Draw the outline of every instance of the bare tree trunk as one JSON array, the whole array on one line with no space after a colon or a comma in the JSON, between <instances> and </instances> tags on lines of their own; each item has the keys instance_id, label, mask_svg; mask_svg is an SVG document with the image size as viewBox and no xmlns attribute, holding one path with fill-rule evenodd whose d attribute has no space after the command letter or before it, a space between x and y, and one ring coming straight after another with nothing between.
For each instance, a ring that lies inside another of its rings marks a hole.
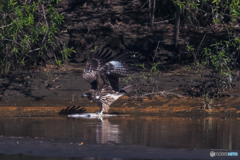
<instances>
[{"instance_id":1,"label":"bare tree trunk","mask_svg":"<svg viewBox=\"0 0 240 160\"><path fill-rule=\"evenodd\" d=\"M153 1L149 0L149 17L151 28L152 30L152 2Z\"/></svg>"},{"instance_id":2,"label":"bare tree trunk","mask_svg":"<svg viewBox=\"0 0 240 160\"><path fill-rule=\"evenodd\" d=\"M152 14L151 21L151 29L153 32L154 20L155 10L156 4L156 0L153 0L152 12L151 16Z\"/></svg>"},{"instance_id":3,"label":"bare tree trunk","mask_svg":"<svg viewBox=\"0 0 240 160\"><path fill-rule=\"evenodd\" d=\"M177 12L175 22L175 41L174 42L176 50L178 50L178 44L179 34L180 20L180 8L177 4Z\"/></svg>"}]
</instances>

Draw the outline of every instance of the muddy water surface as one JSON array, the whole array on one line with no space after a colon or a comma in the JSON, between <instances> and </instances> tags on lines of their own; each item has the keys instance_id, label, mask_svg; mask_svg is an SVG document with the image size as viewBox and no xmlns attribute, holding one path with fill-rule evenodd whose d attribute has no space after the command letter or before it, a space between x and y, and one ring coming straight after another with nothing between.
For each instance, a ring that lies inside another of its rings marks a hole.
<instances>
[{"instance_id":1,"label":"muddy water surface","mask_svg":"<svg viewBox=\"0 0 240 160\"><path fill-rule=\"evenodd\" d=\"M4 117L0 118L0 142L21 144L30 140L36 141L41 144L47 142L57 144L75 144L79 146L90 145L88 146L97 145L118 146L122 145L127 146L139 146L169 149L175 149L196 150L200 149L229 150L240 150L240 119L236 118L218 117L164 117L157 115L133 115L125 116L121 115L121 116L112 117L105 119L102 121L98 119L78 119L66 118L66 116L48 117ZM17 152L2 151L0 150L0 158L15 159L9 155L2 155L5 154L12 154L21 153L21 151ZM24 156L24 159L31 159L31 156L28 157L23 155L13 155L19 157ZM47 155L45 159L51 159L51 156ZM57 150L53 156L58 156ZM62 153L58 155L62 158ZM32 151L28 153L35 153Z\"/></svg>"}]
</instances>

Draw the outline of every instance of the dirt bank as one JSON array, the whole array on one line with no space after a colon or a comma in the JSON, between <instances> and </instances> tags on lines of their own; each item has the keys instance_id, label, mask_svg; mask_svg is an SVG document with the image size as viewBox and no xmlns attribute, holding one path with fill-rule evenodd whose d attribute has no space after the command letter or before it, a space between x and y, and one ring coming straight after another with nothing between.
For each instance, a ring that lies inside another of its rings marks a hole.
<instances>
[{"instance_id":1,"label":"dirt bank","mask_svg":"<svg viewBox=\"0 0 240 160\"><path fill-rule=\"evenodd\" d=\"M31 72L13 72L7 76L1 79L0 96L0 110L1 116L18 116L41 115L53 115L68 107L79 107L69 111L69 110L62 111L62 114L74 113L83 111L90 112L95 112L99 109L95 103L86 98L81 97L83 93L91 87L81 76L85 65L79 65L73 64L63 68L56 69L44 68L42 70ZM133 99L127 96L121 98L113 104L111 106L110 112L125 113L150 113L173 114L177 113L202 114L215 114L240 115L240 106L238 105L240 101L239 95L240 91L239 89L234 89L227 93L227 96L217 99L213 99L212 110L203 110L203 99L200 97L193 96L188 92L181 90L181 86L184 84L192 84L196 86L200 83L198 75L186 72L184 67L168 71L167 73L162 72L158 80L159 91L165 91L171 89L171 93L177 94L181 96L169 94L164 97L164 95L157 96L153 98L146 96L142 98L137 98ZM125 81L121 79L121 86L128 85ZM131 83L142 85L140 81L132 81ZM139 75L135 75L136 78Z\"/></svg>"},{"instance_id":2,"label":"dirt bank","mask_svg":"<svg viewBox=\"0 0 240 160\"><path fill-rule=\"evenodd\" d=\"M95 46L99 49L107 47L113 50L114 54L121 53L126 51L130 52L141 53L143 62L150 67L152 62L160 62L158 76L144 80L143 76L139 74L121 80L121 86L132 84L137 84L141 86L140 91L146 93L154 91L170 91L181 96L175 96L171 94L164 98L164 94L153 99L146 97L139 99L130 100L126 97L121 98L111 106L110 112L127 113L176 113L187 112L192 114L199 113L208 113L239 114L239 104L240 82L238 78L236 82L236 88L225 94L225 98L215 99L211 105L212 110L202 110L203 104L199 91L202 81L210 78L208 77L200 78L199 74L193 71L186 70L187 67L186 62L192 62L193 58L191 53L185 53L184 49L187 43L198 45L202 40L205 34L207 34L205 43L209 44L224 35L224 29L220 26L214 25L211 29L207 27L193 28L182 26L180 30L179 46L180 52L176 53L174 46L174 26L172 22L156 24L152 33L149 22L147 7L140 9L144 2L139 0L135 1L124 2L117 0L110 3L103 4L93 1L63 1L58 5L57 10L65 16L65 22L60 28L60 39L76 50L69 58L69 64L58 67L49 65L43 68L25 71L14 71L0 78L0 112L1 116L26 116L35 114L38 115L53 115L68 107L79 106L78 111L95 112L99 109L95 103L91 102L87 99L83 99L82 95L90 86L81 76L82 72L85 67L85 62L90 59L94 52ZM48 56L50 59L55 57L50 49ZM155 21L162 21L161 17L157 17ZM239 26L237 26L235 31L239 30Z\"/></svg>"}]
</instances>

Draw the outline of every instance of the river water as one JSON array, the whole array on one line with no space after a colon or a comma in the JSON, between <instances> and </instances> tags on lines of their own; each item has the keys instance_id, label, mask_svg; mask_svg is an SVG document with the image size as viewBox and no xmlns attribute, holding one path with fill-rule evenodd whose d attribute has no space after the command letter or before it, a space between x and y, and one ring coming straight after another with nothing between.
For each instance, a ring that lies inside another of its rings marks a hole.
<instances>
[{"instance_id":1,"label":"river water","mask_svg":"<svg viewBox=\"0 0 240 160\"><path fill-rule=\"evenodd\" d=\"M178 116L142 115L119 115L121 116L110 117L102 120L98 119L67 118L66 116L46 117L4 117L0 118L0 132L1 138L16 139L22 139L26 138L35 139L42 141L52 141L62 143L76 143L80 145L90 144L91 145L101 144L112 145L125 145L129 146L134 145L151 147L169 149L177 149L196 150L201 149L228 150L240 150L240 118L234 117L236 118L209 116L203 116L199 117L189 116ZM9 155L9 153L2 153L0 150L0 159L27 159L43 159L43 157L18 154L16 155ZM67 157L57 157L45 156L44 159L52 160L57 159L70 159ZM89 157L76 158L74 159L89 159ZM94 159L100 159L95 157Z\"/></svg>"}]
</instances>

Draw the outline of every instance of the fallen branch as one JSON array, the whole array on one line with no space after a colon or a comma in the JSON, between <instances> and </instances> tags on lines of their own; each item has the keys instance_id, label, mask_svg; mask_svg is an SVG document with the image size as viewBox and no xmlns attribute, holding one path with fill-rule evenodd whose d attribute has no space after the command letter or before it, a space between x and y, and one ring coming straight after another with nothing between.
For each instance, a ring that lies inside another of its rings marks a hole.
<instances>
[{"instance_id":1,"label":"fallen branch","mask_svg":"<svg viewBox=\"0 0 240 160\"><path fill-rule=\"evenodd\" d=\"M157 47L156 47L153 58L153 63L156 57L159 46L160 41L158 41Z\"/></svg>"},{"instance_id":2,"label":"fallen branch","mask_svg":"<svg viewBox=\"0 0 240 160\"><path fill-rule=\"evenodd\" d=\"M10 23L10 24L0 27L1 29L5 29L4 28L12 25L14 23Z\"/></svg>"},{"instance_id":3,"label":"fallen branch","mask_svg":"<svg viewBox=\"0 0 240 160\"><path fill-rule=\"evenodd\" d=\"M197 49L197 51L195 56L195 58L197 54L198 56L198 53L204 40L205 40L206 34L205 34L200 43Z\"/></svg>"},{"instance_id":4,"label":"fallen branch","mask_svg":"<svg viewBox=\"0 0 240 160\"><path fill-rule=\"evenodd\" d=\"M21 47L25 47L23 46L19 43L13 40L8 39L4 39L2 40L9 41L13 42L21 46Z\"/></svg>"},{"instance_id":5,"label":"fallen branch","mask_svg":"<svg viewBox=\"0 0 240 160\"><path fill-rule=\"evenodd\" d=\"M31 52L40 50L40 48L35 48L37 49L30 50L29 53Z\"/></svg>"},{"instance_id":6,"label":"fallen branch","mask_svg":"<svg viewBox=\"0 0 240 160\"><path fill-rule=\"evenodd\" d=\"M63 46L63 43L55 34L51 34L58 40L59 40L59 41Z\"/></svg>"},{"instance_id":7,"label":"fallen branch","mask_svg":"<svg viewBox=\"0 0 240 160\"><path fill-rule=\"evenodd\" d=\"M3 28L8 27L12 25L13 25L14 22L13 22L9 24L4 26L1 26L0 29L5 29ZM17 17L17 19L15 21L19 19Z\"/></svg>"},{"instance_id":8,"label":"fallen branch","mask_svg":"<svg viewBox=\"0 0 240 160\"><path fill-rule=\"evenodd\" d=\"M174 93L169 91L175 90L178 88L175 88L170 90L164 91L160 91L156 92L146 93L140 96L134 96L134 98L142 98L146 96L147 96L151 95L149 96L154 95L163 95L161 96L166 97L166 95L174 95L178 97L184 98L188 98L187 97L180 94Z\"/></svg>"},{"instance_id":9,"label":"fallen branch","mask_svg":"<svg viewBox=\"0 0 240 160\"><path fill-rule=\"evenodd\" d=\"M155 95L161 94L162 95L165 97L167 97L165 96L171 94L172 95L177 95L175 96L186 98L185 96L171 92L168 91L176 90L178 88L174 88L176 89L172 89L167 91L161 91L155 92L147 93L141 96Z\"/></svg>"},{"instance_id":10,"label":"fallen branch","mask_svg":"<svg viewBox=\"0 0 240 160\"><path fill-rule=\"evenodd\" d=\"M191 13L193 17L198 24L199 27L199 22L196 17L194 13L188 8L184 8L187 10Z\"/></svg>"},{"instance_id":11,"label":"fallen branch","mask_svg":"<svg viewBox=\"0 0 240 160\"><path fill-rule=\"evenodd\" d=\"M142 11L143 7L150 1L147 0L142 6L140 9L140 11Z\"/></svg>"},{"instance_id":12,"label":"fallen branch","mask_svg":"<svg viewBox=\"0 0 240 160\"><path fill-rule=\"evenodd\" d=\"M225 25L222 19L221 22L223 26L228 33L229 36L230 33L228 29Z\"/></svg>"},{"instance_id":13,"label":"fallen branch","mask_svg":"<svg viewBox=\"0 0 240 160\"><path fill-rule=\"evenodd\" d=\"M90 26L88 25L84 19L83 20L84 22L87 26L88 29L87 36L91 30ZM109 21L109 23L110 23L110 22Z\"/></svg>"},{"instance_id":14,"label":"fallen branch","mask_svg":"<svg viewBox=\"0 0 240 160\"><path fill-rule=\"evenodd\" d=\"M155 24L168 23L170 21L176 19L174 18L171 19L162 21L156 22L153 23Z\"/></svg>"}]
</instances>

